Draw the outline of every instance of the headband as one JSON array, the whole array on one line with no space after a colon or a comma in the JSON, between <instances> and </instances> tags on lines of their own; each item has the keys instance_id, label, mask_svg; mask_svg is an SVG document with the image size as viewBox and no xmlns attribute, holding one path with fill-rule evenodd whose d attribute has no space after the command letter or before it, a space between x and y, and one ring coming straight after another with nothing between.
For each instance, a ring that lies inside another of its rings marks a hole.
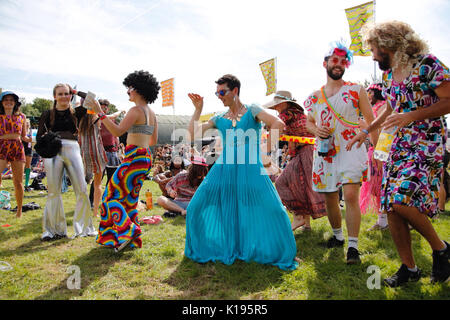
<instances>
[{"instance_id":1,"label":"headband","mask_svg":"<svg viewBox=\"0 0 450 320\"><path fill-rule=\"evenodd\" d=\"M296 100L292 98L287 97L279 94L275 94L274 97L282 98L283 99L288 101L292 101L295 102Z\"/></svg>"},{"instance_id":2,"label":"headband","mask_svg":"<svg viewBox=\"0 0 450 320\"><path fill-rule=\"evenodd\" d=\"M369 86L367 90L377 90L382 91L382 87L378 84L373 84Z\"/></svg>"}]
</instances>

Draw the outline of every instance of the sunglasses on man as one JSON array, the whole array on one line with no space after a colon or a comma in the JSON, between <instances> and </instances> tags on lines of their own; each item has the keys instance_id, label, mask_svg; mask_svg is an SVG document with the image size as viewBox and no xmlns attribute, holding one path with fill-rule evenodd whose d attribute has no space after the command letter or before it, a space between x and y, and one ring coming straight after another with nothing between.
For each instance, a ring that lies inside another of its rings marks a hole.
<instances>
[{"instance_id":1,"label":"sunglasses on man","mask_svg":"<svg viewBox=\"0 0 450 320\"><path fill-rule=\"evenodd\" d=\"M215 95L218 97L222 96L221 97L225 96L229 92L230 92L229 88L228 90L221 90L217 92L215 92Z\"/></svg>"},{"instance_id":2,"label":"sunglasses on man","mask_svg":"<svg viewBox=\"0 0 450 320\"><path fill-rule=\"evenodd\" d=\"M350 63L347 59L344 59L340 60L340 59L336 57L333 57L329 60L334 64L339 64L345 67L349 67Z\"/></svg>"}]
</instances>

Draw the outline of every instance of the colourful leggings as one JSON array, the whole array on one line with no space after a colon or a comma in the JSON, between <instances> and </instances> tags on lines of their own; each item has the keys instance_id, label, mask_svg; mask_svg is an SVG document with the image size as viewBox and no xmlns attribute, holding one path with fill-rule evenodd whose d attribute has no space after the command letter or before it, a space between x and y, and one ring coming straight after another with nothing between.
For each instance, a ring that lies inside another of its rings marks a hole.
<instances>
[{"instance_id":1,"label":"colourful leggings","mask_svg":"<svg viewBox=\"0 0 450 320\"><path fill-rule=\"evenodd\" d=\"M142 248L141 230L138 218L138 212L136 208L138 203L140 190L146 176L150 171L152 164L151 152L149 148L148 149L132 145L128 145L125 150L125 159L117 169L107 185L103 197L100 211L101 215L101 219L97 239L97 243L110 247L117 247L125 241L132 239L130 246Z\"/></svg>"}]
</instances>

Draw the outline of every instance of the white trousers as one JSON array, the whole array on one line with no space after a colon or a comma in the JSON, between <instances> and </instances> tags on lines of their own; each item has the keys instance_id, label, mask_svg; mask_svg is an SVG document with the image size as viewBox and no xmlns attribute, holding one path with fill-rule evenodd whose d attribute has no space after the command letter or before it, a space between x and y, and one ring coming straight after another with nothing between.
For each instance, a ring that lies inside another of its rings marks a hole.
<instances>
[{"instance_id":1,"label":"white trousers","mask_svg":"<svg viewBox=\"0 0 450 320\"><path fill-rule=\"evenodd\" d=\"M63 205L61 191L63 170L65 168L74 189L76 197L76 205L73 219L74 237L81 236L93 236L97 234L92 221L92 214L89 201L84 173L84 168L78 142L75 140L62 139L62 147L59 153L53 158L44 159L44 164L46 173L48 189L48 195L43 217L43 233L42 237L67 236L67 225Z\"/></svg>"}]
</instances>

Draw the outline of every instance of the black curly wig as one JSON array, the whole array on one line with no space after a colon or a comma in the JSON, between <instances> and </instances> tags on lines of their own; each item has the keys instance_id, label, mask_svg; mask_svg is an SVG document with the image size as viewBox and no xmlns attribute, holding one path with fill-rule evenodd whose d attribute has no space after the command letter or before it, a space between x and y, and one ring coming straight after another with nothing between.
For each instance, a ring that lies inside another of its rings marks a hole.
<instances>
[{"instance_id":1,"label":"black curly wig","mask_svg":"<svg viewBox=\"0 0 450 320\"><path fill-rule=\"evenodd\" d=\"M153 75L146 71L140 70L129 74L123 81L123 85L127 87L131 87L135 89L137 93L141 95L145 99L147 103L153 103L157 99L160 88L159 83Z\"/></svg>"}]
</instances>

